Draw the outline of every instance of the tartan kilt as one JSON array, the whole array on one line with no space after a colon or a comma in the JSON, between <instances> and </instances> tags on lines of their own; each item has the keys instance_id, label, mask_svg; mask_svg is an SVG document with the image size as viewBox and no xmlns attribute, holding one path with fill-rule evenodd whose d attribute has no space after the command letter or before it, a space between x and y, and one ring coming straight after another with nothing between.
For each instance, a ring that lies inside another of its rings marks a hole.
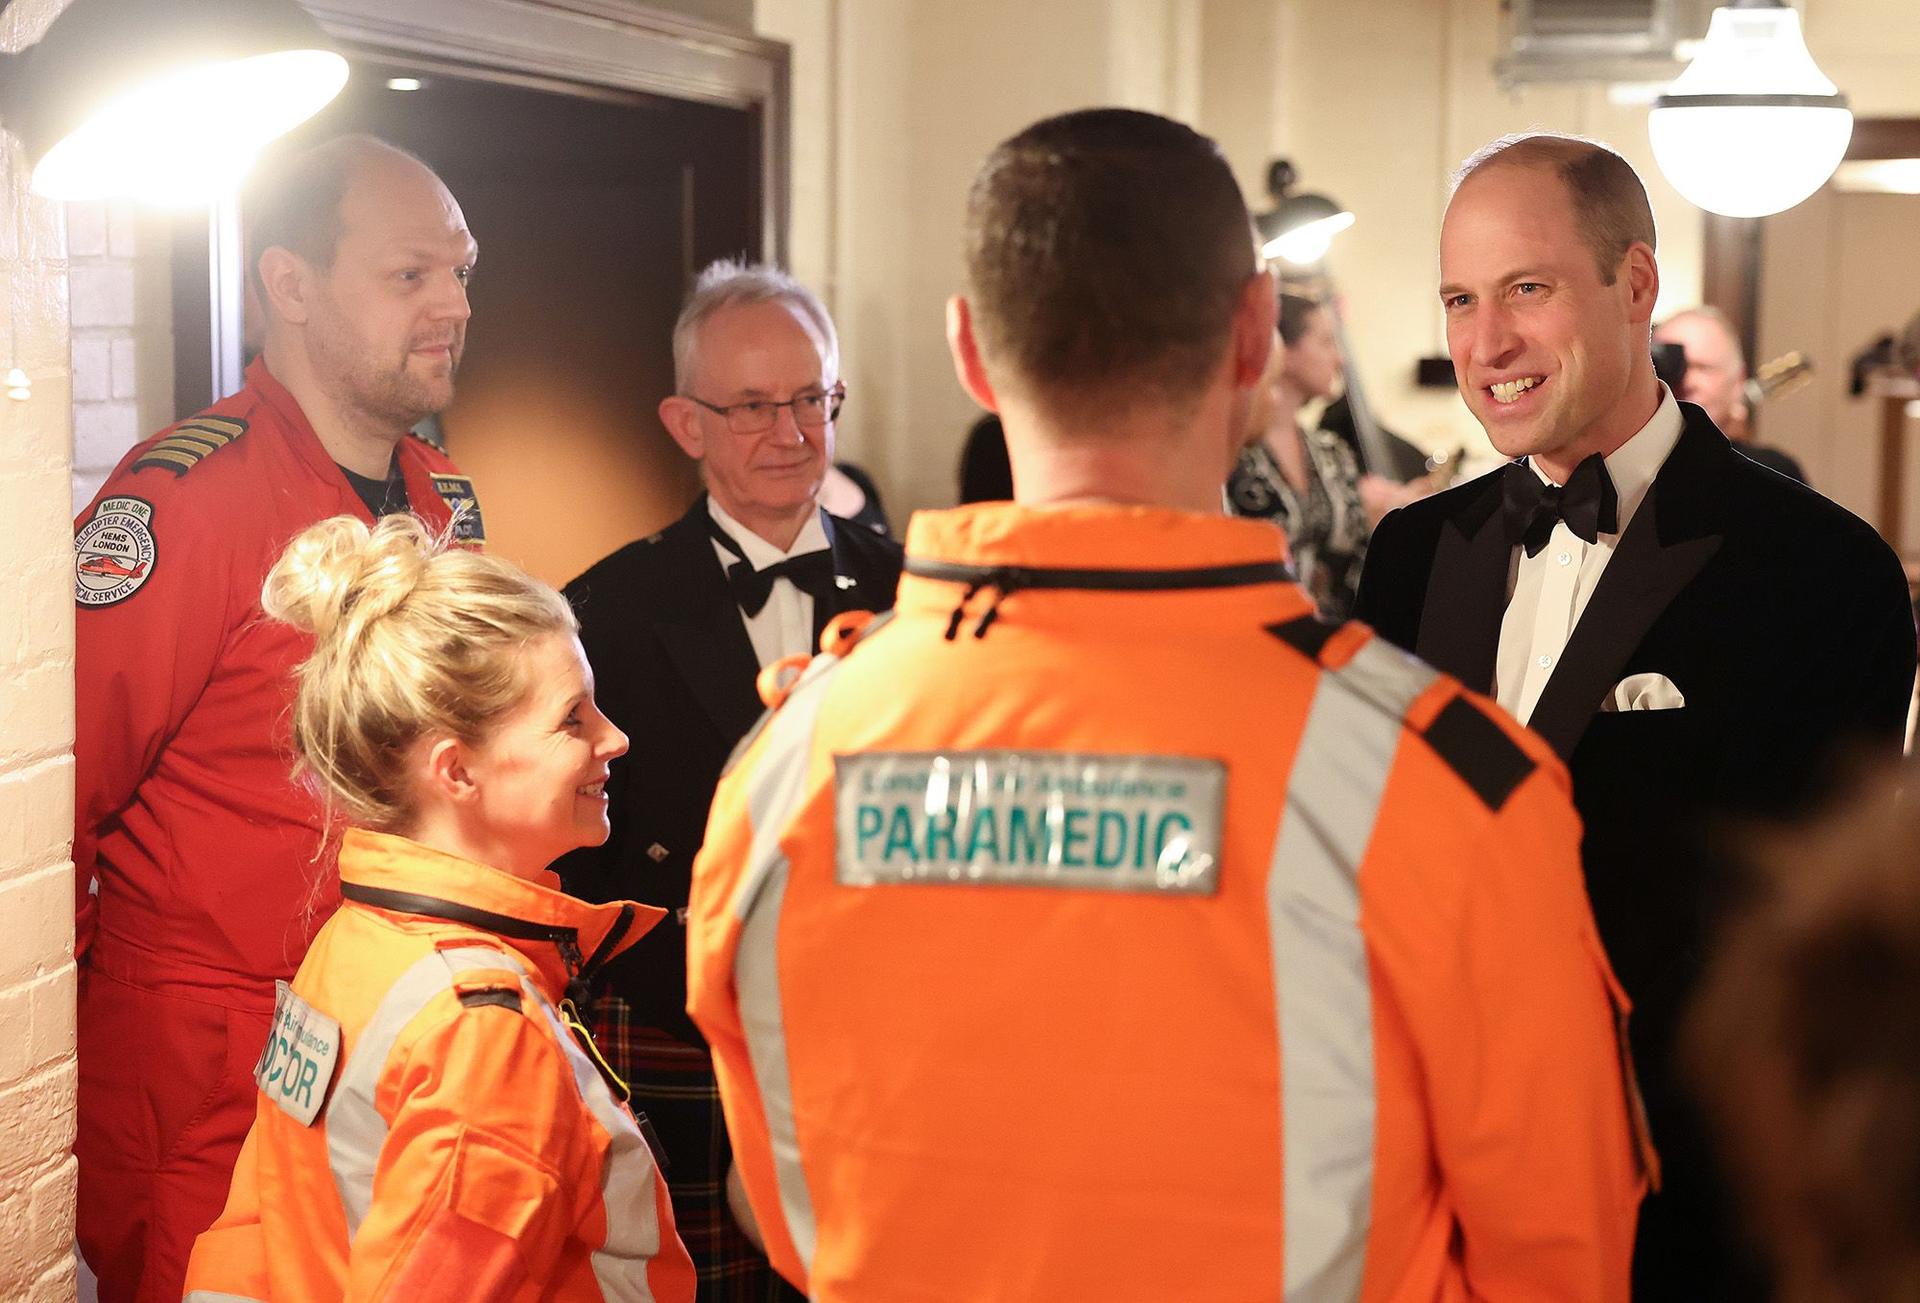
<instances>
[{"instance_id":1,"label":"tartan kilt","mask_svg":"<svg viewBox=\"0 0 1920 1303\"><path fill-rule=\"evenodd\" d=\"M805 1296L786 1282L739 1230L727 1205L725 1178L733 1159L710 1055L705 1047L690 1045L661 1031L632 1022L626 1001L604 992L594 999L589 1021L595 1039L614 1071L631 1085L633 1111L645 1114L669 1160L666 1173L677 1229L696 1268L699 1299L717 1303L804 1303Z\"/></svg>"}]
</instances>

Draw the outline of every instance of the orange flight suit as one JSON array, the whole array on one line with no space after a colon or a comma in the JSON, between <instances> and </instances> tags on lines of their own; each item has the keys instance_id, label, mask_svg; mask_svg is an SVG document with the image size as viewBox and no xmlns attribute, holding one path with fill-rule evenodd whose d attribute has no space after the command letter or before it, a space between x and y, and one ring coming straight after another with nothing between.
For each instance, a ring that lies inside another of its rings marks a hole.
<instances>
[{"instance_id":1,"label":"orange flight suit","mask_svg":"<svg viewBox=\"0 0 1920 1303\"><path fill-rule=\"evenodd\" d=\"M343 904L318 935L290 987L279 990L273 1033L255 1070L258 1104L223 1214L195 1243L187 1274L188 1301L395 1299L410 1303L628 1299L683 1303L694 1297L694 1279L647 1136L564 1024L559 1004L592 970L639 938L662 911L628 903L589 905L559 892L554 874L531 882L394 836L351 830L338 856Z\"/></svg>"},{"instance_id":2,"label":"orange flight suit","mask_svg":"<svg viewBox=\"0 0 1920 1303\"><path fill-rule=\"evenodd\" d=\"M1141 508L988 504L914 518L895 618L874 624L846 658L818 657L741 751L720 787L694 882L689 930L690 1011L711 1043L742 1178L777 1268L817 1300L1625 1299L1636 1210L1652 1159L1639 1139L1618 1022L1625 1015L1584 896L1567 775L1547 747L1488 702L1354 625L1325 626L1284 570L1284 539L1269 524Z\"/></svg>"}]
</instances>

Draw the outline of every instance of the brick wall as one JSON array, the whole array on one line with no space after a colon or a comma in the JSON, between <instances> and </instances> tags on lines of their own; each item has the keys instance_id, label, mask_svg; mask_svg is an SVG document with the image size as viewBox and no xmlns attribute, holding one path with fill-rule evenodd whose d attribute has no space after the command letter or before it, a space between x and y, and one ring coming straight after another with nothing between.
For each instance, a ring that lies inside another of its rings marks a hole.
<instances>
[{"instance_id":1,"label":"brick wall","mask_svg":"<svg viewBox=\"0 0 1920 1303\"><path fill-rule=\"evenodd\" d=\"M79 514L127 449L172 422L173 367L171 331L170 232L168 216L123 201L72 203L66 206L71 285L73 437L72 513Z\"/></svg>"},{"instance_id":2,"label":"brick wall","mask_svg":"<svg viewBox=\"0 0 1920 1303\"><path fill-rule=\"evenodd\" d=\"M0 397L0 1300L71 1300L76 1286L73 1254L75 1061L70 840L72 825L73 659L68 302L68 272L60 208L27 196L25 160L9 135L0 158L0 296L5 298L2 366L19 366L33 382L25 402ZM0 45L12 50L32 41L61 6L61 0L17 0L0 19Z\"/></svg>"}]
</instances>

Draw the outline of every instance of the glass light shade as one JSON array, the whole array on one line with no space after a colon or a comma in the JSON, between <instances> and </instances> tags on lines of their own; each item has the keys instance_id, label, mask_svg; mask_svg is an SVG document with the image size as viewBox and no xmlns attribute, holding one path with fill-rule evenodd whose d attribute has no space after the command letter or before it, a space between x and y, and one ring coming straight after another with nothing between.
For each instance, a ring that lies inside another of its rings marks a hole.
<instances>
[{"instance_id":1,"label":"glass light shade","mask_svg":"<svg viewBox=\"0 0 1920 1303\"><path fill-rule=\"evenodd\" d=\"M31 190L50 199L73 200L128 195L150 202L175 205L201 203L235 187L264 145L314 114L337 94L348 78L347 60L330 50L283 51L171 70L134 86L106 103L50 149L34 169Z\"/></svg>"},{"instance_id":2,"label":"glass light shade","mask_svg":"<svg viewBox=\"0 0 1920 1303\"><path fill-rule=\"evenodd\" d=\"M1842 159L1851 136L1852 116L1845 98L1820 71L1806 48L1797 11L1784 7L1717 9L1699 56L1655 104L1649 116L1650 144L1664 176L1687 200L1708 211L1735 217L1759 217L1794 206L1823 185Z\"/></svg>"},{"instance_id":3,"label":"glass light shade","mask_svg":"<svg viewBox=\"0 0 1920 1303\"><path fill-rule=\"evenodd\" d=\"M1304 224L1267 241L1263 248L1265 256L1278 257L1295 266L1311 266L1325 257L1335 236L1353 225L1356 218L1349 212L1340 212Z\"/></svg>"}]
</instances>

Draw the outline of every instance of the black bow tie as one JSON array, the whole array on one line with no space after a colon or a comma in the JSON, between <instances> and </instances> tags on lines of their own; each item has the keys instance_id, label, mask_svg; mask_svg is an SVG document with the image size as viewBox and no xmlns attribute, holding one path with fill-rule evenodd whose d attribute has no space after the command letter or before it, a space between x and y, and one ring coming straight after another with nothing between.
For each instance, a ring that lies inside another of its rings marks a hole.
<instances>
[{"instance_id":1,"label":"black bow tie","mask_svg":"<svg viewBox=\"0 0 1920 1303\"><path fill-rule=\"evenodd\" d=\"M756 569L746 557L743 548L715 522L710 519L710 535L737 559L726 567L726 576L736 602L747 617L755 617L765 608L776 580L786 578L818 603L830 601L836 587L832 552L824 549L789 557L763 569Z\"/></svg>"},{"instance_id":2,"label":"black bow tie","mask_svg":"<svg viewBox=\"0 0 1920 1303\"><path fill-rule=\"evenodd\" d=\"M1545 483L1529 465L1516 461L1505 468L1503 487L1503 515L1509 542L1524 546L1528 557L1537 555L1547 543L1556 521L1564 521L1572 533L1591 544L1603 533L1617 533L1618 496L1601 454L1593 454L1580 462L1564 486Z\"/></svg>"}]
</instances>

